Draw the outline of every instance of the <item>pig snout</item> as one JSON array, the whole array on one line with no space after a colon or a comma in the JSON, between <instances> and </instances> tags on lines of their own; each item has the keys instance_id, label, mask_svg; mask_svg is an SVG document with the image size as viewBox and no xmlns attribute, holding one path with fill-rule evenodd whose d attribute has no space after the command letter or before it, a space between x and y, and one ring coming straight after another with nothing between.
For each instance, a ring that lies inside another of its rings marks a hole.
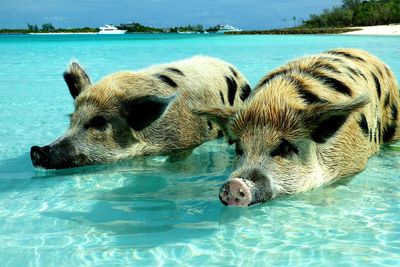
<instances>
[{"instance_id":1,"label":"pig snout","mask_svg":"<svg viewBox=\"0 0 400 267\"><path fill-rule=\"evenodd\" d=\"M34 167L41 167L45 168L48 167L49 161L49 155L50 147L48 146L38 147L40 146L32 146L31 148L30 155L32 163Z\"/></svg>"},{"instance_id":2,"label":"pig snout","mask_svg":"<svg viewBox=\"0 0 400 267\"><path fill-rule=\"evenodd\" d=\"M252 201L252 191L250 185L247 184L245 179L241 178L234 178L227 180L223 185L220 190L219 196L220 200L224 205L229 206L248 206Z\"/></svg>"}]
</instances>

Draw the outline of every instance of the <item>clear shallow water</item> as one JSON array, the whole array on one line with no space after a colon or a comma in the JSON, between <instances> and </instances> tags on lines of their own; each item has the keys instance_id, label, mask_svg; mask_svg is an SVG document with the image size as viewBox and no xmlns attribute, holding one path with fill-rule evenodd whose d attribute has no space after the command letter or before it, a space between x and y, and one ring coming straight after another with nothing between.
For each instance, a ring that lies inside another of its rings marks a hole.
<instances>
[{"instance_id":1,"label":"clear shallow water","mask_svg":"<svg viewBox=\"0 0 400 267\"><path fill-rule=\"evenodd\" d=\"M0 266L54 265L67 266L87 265L94 266L132 265L137 266L237 265L254 266L270 265L275 266L400 266L400 143L388 146L369 161L366 171L349 180L321 189L248 208L229 208L221 206L217 196L219 187L233 168L234 150L220 141L210 142L199 147L190 158L182 162L169 163L162 157L149 158L115 164L62 171L35 171L31 165L28 153L30 146L47 144L63 133L68 125L67 115L73 111L72 101L61 75L70 59L77 58L86 67L94 82L109 73L123 69L136 69L197 54L217 56L238 66L253 85L268 71L295 57L339 47L353 47L366 49L384 60L400 78L400 46L398 37L306 36L227 36L129 35L123 36L0 36L0 200Z\"/></svg>"}]
</instances>

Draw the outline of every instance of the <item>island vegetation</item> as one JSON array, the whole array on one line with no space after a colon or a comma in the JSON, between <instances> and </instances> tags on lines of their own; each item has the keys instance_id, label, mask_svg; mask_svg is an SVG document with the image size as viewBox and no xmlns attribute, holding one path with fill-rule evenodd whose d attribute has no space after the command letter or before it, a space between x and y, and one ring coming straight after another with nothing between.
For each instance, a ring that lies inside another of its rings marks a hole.
<instances>
[{"instance_id":1,"label":"island vegetation","mask_svg":"<svg viewBox=\"0 0 400 267\"><path fill-rule=\"evenodd\" d=\"M200 24L193 25L189 24L184 26L177 26L169 28L158 28L147 26L145 26L137 22L132 22L134 23L123 24L116 26L118 29L125 30L129 33L190 33L201 33L208 30L209 29L205 30L205 28Z\"/></svg>"},{"instance_id":2,"label":"island vegetation","mask_svg":"<svg viewBox=\"0 0 400 267\"><path fill-rule=\"evenodd\" d=\"M357 30L357 27L366 26L384 25L391 24L400 23L400 0L371 0L367 1L357 0L343 0L342 5L331 9L326 9L320 14L311 14L308 20L299 21L301 25L290 28L256 31L228 32L225 34L334 34L347 32ZM293 17L293 21L296 22L296 17Z\"/></svg>"},{"instance_id":3,"label":"island vegetation","mask_svg":"<svg viewBox=\"0 0 400 267\"><path fill-rule=\"evenodd\" d=\"M0 29L0 34L19 34L40 33L95 33L99 31L99 29L97 28L84 27L82 28L58 28L54 27L52 23L46 23L40 26L40 28L37 24L33 24L27 23L27 28L25 29Z\"/></svg>"},{"instance_id":4,"label":"island vegetation","mask_svg":"<svg viewBox=\"0 0 400 267\"><path fill-rule=\"evenodd\" d=\"M159 28L148 26L143 25L137 22L131 22L129 23L123 23L116 27L121 30L126 30L126 33L193 33L216 32L220 29L220 25L219 25L205 29L203 25L199 24L193 25L189 24L184 26L177 26L169 28ZM92 28L88 27L80 28L57 28L51 23L46 23L40 26L33 24L27 23L27 29L0 29L0 34L19 34L42 33L95 33L99 32L99 28Z\"/></svg>"},{"instance_id":5,"label":"island vegetation","mask_svg":"<svg viewBox=\"0 0 400 267\"><path fill-rule=\"evenodd\" d=\"M127 33L162 33L163 31L163 29L153 27L149 26L145 26L137 22L133 22L131 23L121 24L118 26L116 26L118 29L127 31Z\"/></svg>"},{"instance_id":6,"label":"island vegetation","mask_svg":"<svg viewBox=\"0 0 400 267\"><path fill-rule=\"evenodd\" d=\"M193 25L187 24L189 25L183 26L173 27L168 30L168 32L172 33L183 32L204 32L204 28L202 24Z\"/></svg>"},{"instance_id":7,"label":"island vegetation","mask_svg":"<svg viewBox=\"0 0 400 267\"><path fill-rule=\"evenodd\" d=\"M338 34L357 30L358 29L350 28L303 28L297 27L299 28L284 28L282 29L264 30L239 31L225 32L225 34L229 34L236 35L236 34L241 35L246 34L244 35L266 34L280 35L281 34Z\"/></svg>"},{"instance_id":8,"label":"island vegetation","mask_svg":"<svg viewBox=\"0 0 400 267\"><path fill-rule=\"evenodd\" d=\"M343 0L342 5L331 9L326 9L320 14L311 14L308 20L298 20L294 15L292 18L294 24L300 24L295 27L269 30L243 31L228 31L224 34L333 34L342 33L355 30L359 26L368 26L389 24L400 23L400 0ZM221 29L221 25L206 28L201 24L181 26L177 26L168 28L159 28L143 25L137 22L123 23L116 27L129 33L213 33L217 32ZM99 31L99 28L91 28L89 27L64 29L66 28L57 28L51 23L46 23L40 26L28 23L26 29L0 29L0 34L17 34L40 33L95 33Z\"/></svg>"},{"instance_id":9,"label":"island vegetation","mask_svg":"<svg viewBox=\"0 0 400 267\"><path fill-rule=\"evenodd\" d=\"M342 6L324 10L321 15L311 14L309 19L303 22L302 28L324 28L341 27L364 26L370 26L400 23L400 0L372 0L368 1L354 0L343 0Z\"/></svg>"}]
</instances>

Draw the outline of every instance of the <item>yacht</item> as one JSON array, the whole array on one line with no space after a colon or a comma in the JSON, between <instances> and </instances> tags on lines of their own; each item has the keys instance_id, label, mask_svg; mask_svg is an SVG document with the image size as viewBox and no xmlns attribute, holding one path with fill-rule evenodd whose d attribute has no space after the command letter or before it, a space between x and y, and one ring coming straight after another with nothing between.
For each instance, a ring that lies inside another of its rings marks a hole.
<instances>
[{"instance_id":1,"label":"yacht","mask_svg":"<svg viewBox=\"0 0 400 267\"><path fill-rule=\"evenodd\" d=\"M220 33L222 34L226 32L238 31L242 31L243 30L234 27L230 25L218 25L218 31L215 33Z\"/></svg>"},{"instance_id":2,"label":"yacht","mask_svg":"<svg viewBox=\"0 0 400 267\"><path fill-rule=\"evenodd\" d=\"M117 28L115 26L106 24L105 26L101 27L99 27L100 31L99 30L98 34L125 34L126 30L120 30Z\"/></svg>"}]
</instances>

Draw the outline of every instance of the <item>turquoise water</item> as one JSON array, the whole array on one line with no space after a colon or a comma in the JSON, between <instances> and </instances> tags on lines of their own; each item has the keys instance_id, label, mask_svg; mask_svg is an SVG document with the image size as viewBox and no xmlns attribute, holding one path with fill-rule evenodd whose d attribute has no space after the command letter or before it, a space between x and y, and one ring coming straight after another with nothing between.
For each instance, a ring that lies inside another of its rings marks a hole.
<instances>
[{"instance_id":1,"label":"turquoise water","mask_svg":"<svg viewBox=\"0 0 400 267\"><path fill-rule=\"evenodd\" d=\"M158 266L235 266L400 266L400 143L385 147L379 154L370 160L366 170L353 178L325 188L247 208L231 208L222 206L218 199L218 189L232 169L235 161L234 149L219 140L207 143L196 149L191 157L181 162L167 163L164 157L152 157L114 164L59 171L33 170L28 153L30 146L47 144L63 133L68 126L68 115L73 109L73 103L61 75L70 59L76 58L84 65L94 81L109 73L123 69L136 69L197 54L216 56L237 65L253 85L268 71L295 57L339 47L352 47L366 49L384 60L400 78L400 37L308 36L238 36L127 35L123 36L0 36L0 266Z\"/></svg>"}]
</instances>

